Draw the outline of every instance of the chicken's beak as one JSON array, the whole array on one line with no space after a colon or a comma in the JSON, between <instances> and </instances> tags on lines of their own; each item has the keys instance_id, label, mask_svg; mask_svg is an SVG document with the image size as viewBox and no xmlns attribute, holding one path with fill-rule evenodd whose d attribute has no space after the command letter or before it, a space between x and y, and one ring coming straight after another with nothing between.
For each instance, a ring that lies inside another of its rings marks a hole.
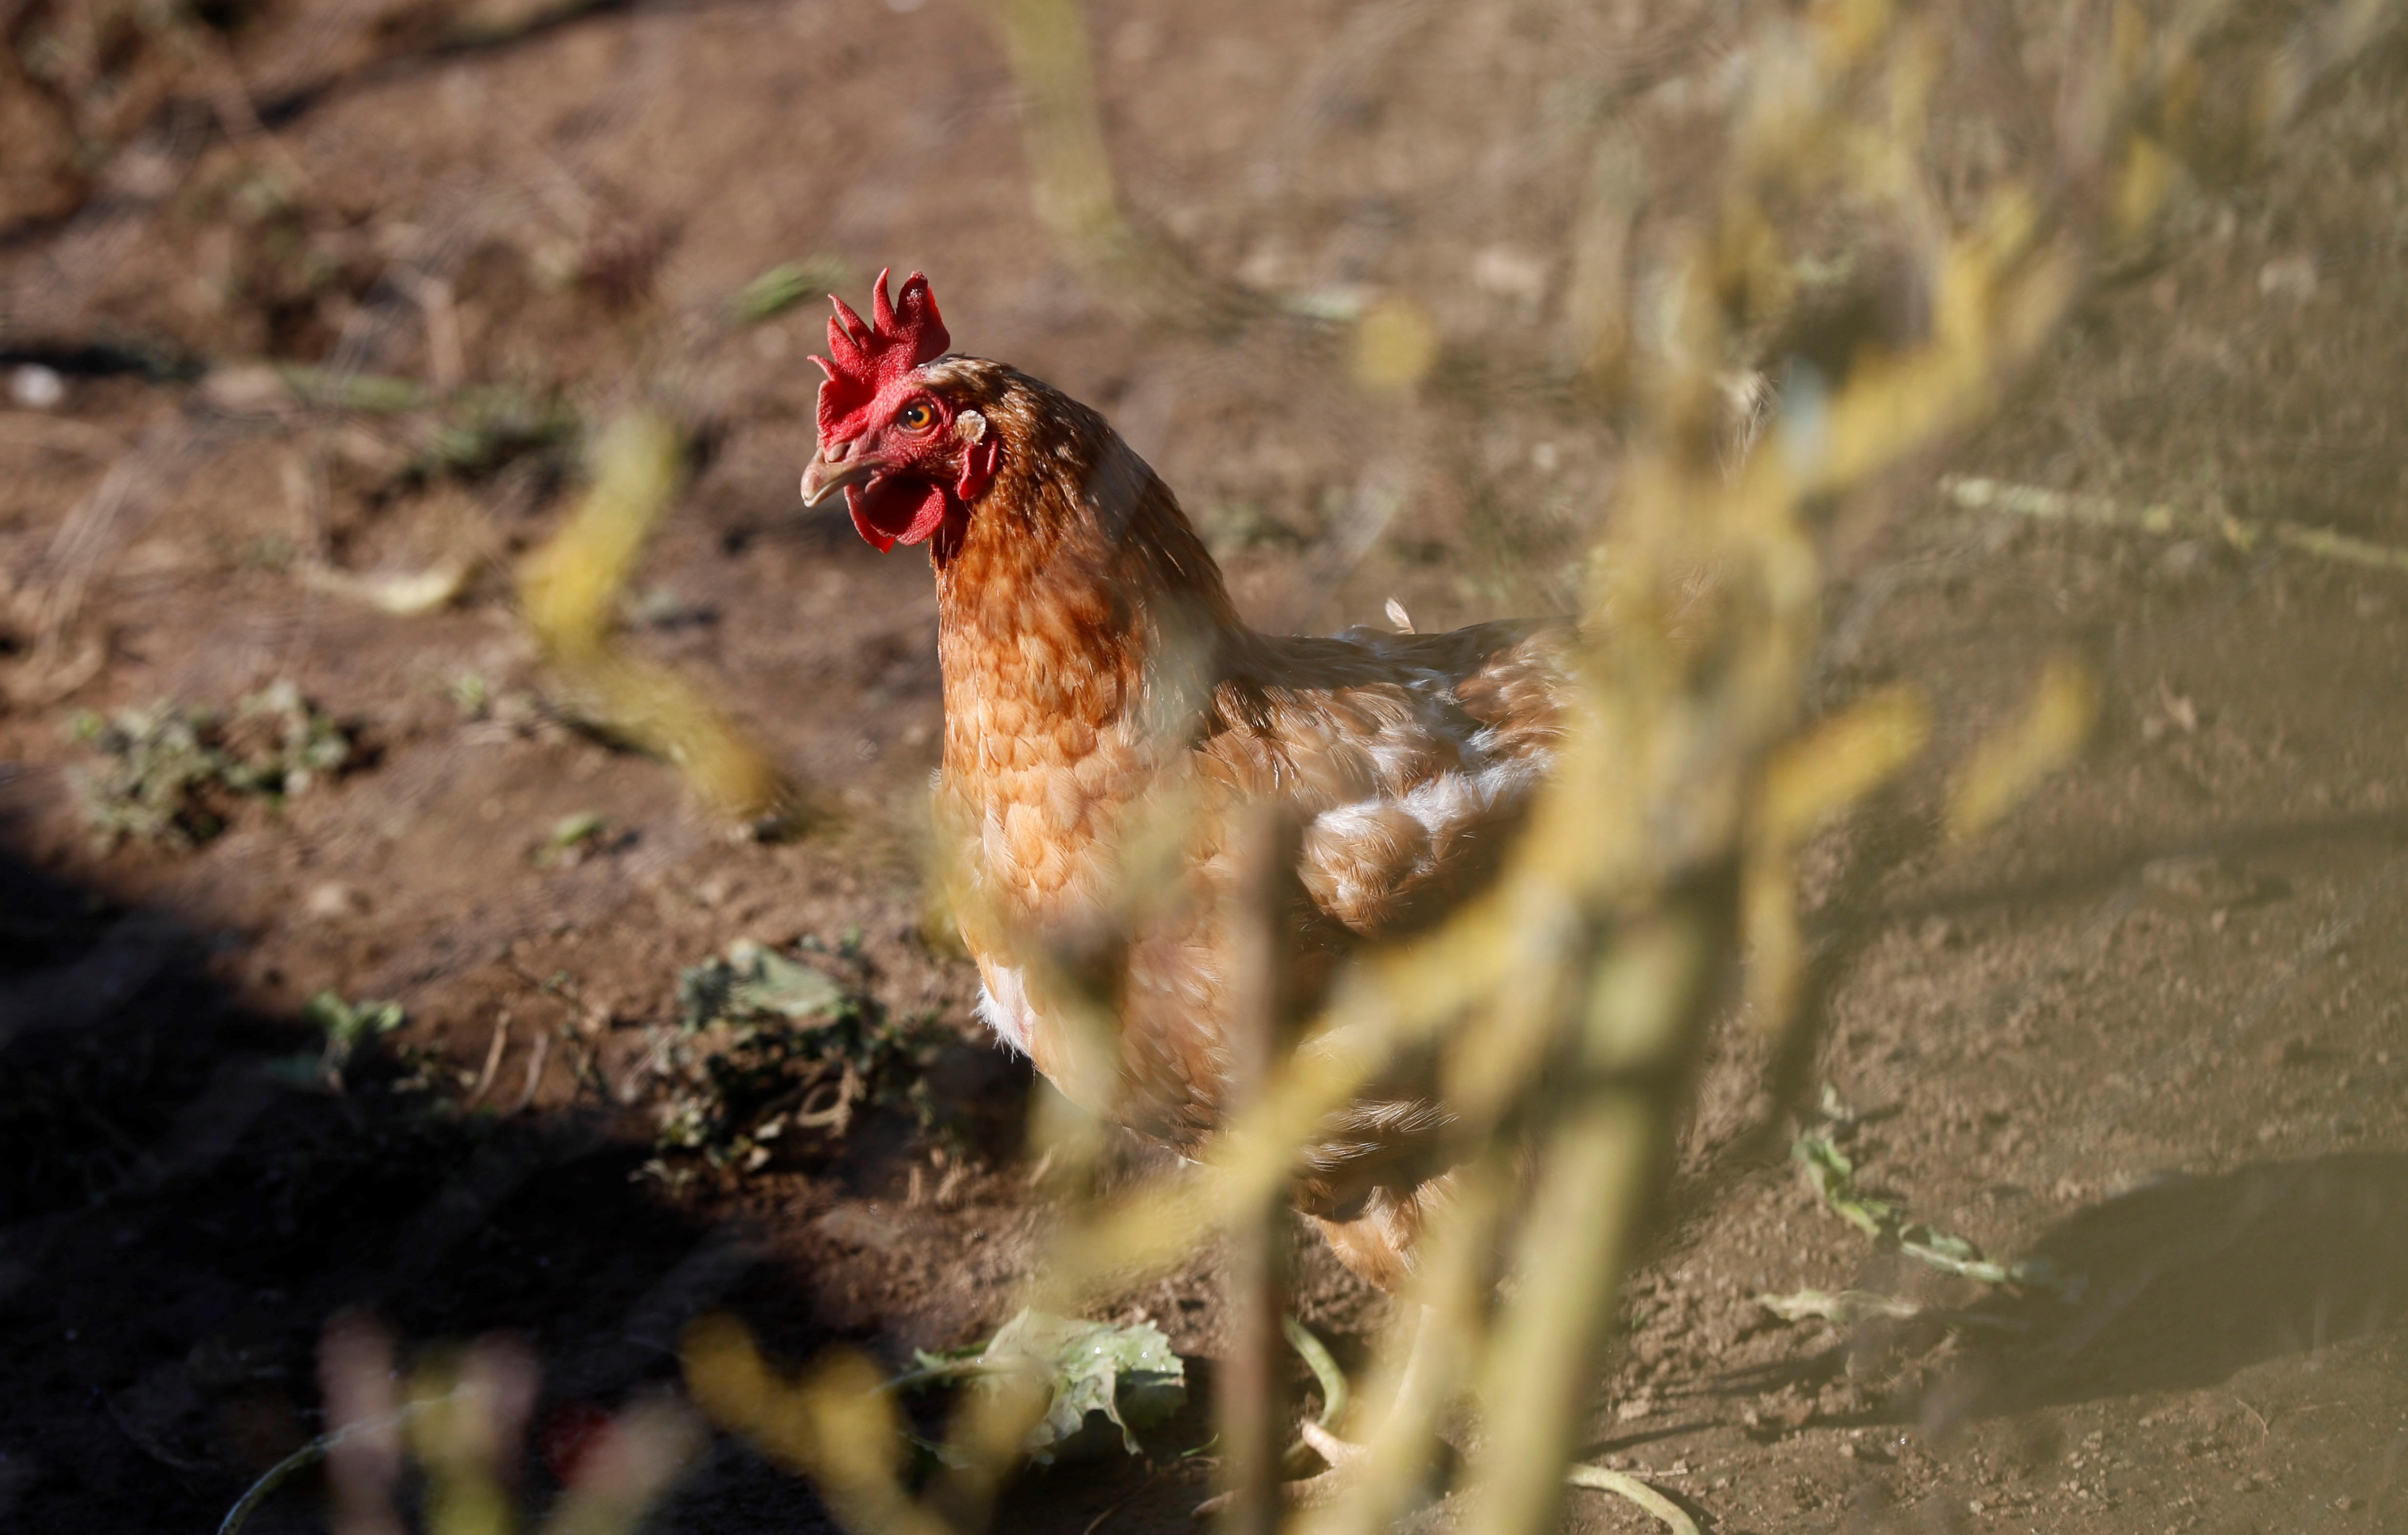
<instances>
[{"instance_id":1,"label":"chicken's beak","mask_svg":"<svg viewBox=\"0 0 2408 1535\"><path fill-rule=\"evenodd\" d=\"M858 439L821 447L800 480L800 494L806 507L816 507L846 486L861 483L886 466L885 461L873 452L861 451Z\"/></svg>"}]
</instances>

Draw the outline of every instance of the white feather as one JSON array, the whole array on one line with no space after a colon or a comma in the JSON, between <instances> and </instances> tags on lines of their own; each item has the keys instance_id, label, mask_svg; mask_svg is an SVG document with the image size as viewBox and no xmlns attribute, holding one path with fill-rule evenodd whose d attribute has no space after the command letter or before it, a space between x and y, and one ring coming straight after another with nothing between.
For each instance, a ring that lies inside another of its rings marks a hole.
<instances>
[{"instance_id":1,"label":"white feather","mask_svg":"<svg viewBox=\"0 0 2408 1535\"><path fill-rule=\"evenodd\" d=\"M982 963L982 986L977 1011L1003 1045L1027 1054L1036 1020L1021 972L1015 968Z\"/></svg>"}]
</instances>

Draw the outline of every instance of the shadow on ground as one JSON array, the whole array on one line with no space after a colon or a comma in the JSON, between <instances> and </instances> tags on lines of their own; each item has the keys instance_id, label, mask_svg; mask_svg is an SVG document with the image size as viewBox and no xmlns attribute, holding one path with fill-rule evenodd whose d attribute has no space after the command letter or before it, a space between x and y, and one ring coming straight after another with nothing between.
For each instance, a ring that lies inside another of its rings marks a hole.
<instances>
[{"instance_id":1,"label":"shadow on ground","mask_svg":"<svg viewBox=\"0 0 2408 1535\"><path fill-rule=\"evenodd\" d=\"M1926 1415L1940 1422L2007 1414L2039 1407L2212 1385L2256 1363L2368 1336L2408 1319L2408 1156L2367 1153L2255 1166L2223 1176L2169 1178L2085 1210L2049 1233L2033 1251L2087 1284L2072 1305L2040 1297L1996 1303L1984 1310L2029 1328L2014 1341L1981 1348L1934 1388Z\"/></svg>"},{"instance_id":2,"label":"shadow on ground","mask_svg":"<svg viewBox=\"0 0 2408 1535\"><path fill-rule=\"evenodd\" d=\"M123 911L0 854L0 1341L11 1384L0 1403L0 1521L10 1528L108 1529L120 1535L212 1528L252 1477L320 1430L314 1358L327 1319L355 1308L382 1317L408 1348L506 1330L530 1342L545 1364L545 1414L605 1406L677 1370L673 1347L685 1322L715 1303L773 1313L791 1289L738 1225L710 1226L649 1197L629 1176L644 1151L574 1115L509 1117L463 1111L409 1081L430 1065L383 1051L353 1063L338 1091L322 1072L322 1040L244 1008L210 976L211 941L151 912ZM775 1499L797 1530L824 1527L809 1489L723 1442L674 1522L709 1528L707 1504ZM281 1495L250 1527L255 1532L322 1528L316 1488L304 1481Z\"/></svg>"}]
</instances>

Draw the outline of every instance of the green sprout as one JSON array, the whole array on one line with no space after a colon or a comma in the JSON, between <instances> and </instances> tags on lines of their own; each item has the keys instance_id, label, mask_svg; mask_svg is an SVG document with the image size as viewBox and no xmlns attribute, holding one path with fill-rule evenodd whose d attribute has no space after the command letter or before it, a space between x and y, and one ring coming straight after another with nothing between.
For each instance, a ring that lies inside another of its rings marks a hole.
<instances>
[{"instance_id":1,"label":"green sprout","mask_svg":"<svg viewBox=\"0 0 2408 1535\"><path fill-rule=\"evenodd\" d=\"M311 997L302 1009L302 1019L322 1032L325 1042L317 1069L320 1077L337 1085L353 1056L364 1043L400 1028L408 1019L402 1004L390 1000L346 1001L332 990L322 990Z\"/></svg>"}]
</instances>

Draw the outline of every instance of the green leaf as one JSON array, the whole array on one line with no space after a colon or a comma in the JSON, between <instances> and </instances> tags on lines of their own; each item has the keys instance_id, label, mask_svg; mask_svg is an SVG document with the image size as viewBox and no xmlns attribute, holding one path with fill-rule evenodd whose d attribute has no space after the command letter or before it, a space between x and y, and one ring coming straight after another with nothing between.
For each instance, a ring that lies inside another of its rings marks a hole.
<instances>
[{"instance_id":1,"label":"green leaf","mask_svg":"<svg viewBox=\"0 0 2408 1535\"><path fill-rule=\"evenodd\" d=\"M1049 1408L1044 1417L1032 1430L1025 1449L1038 1463L1051 1463L1054 1451L1079 1434L1091 1415L1099 1413L1119 1429L1127 1454L1140 1453L1132 1429L1147 1427L1177 1411L1185 1401L1184 1367L1163 1333L1151 1321L1125 1325L1068 1318L1025 1309L1006 1323L974 1362L982 1373L1011 1372L1036 1376L1049 1390Z\"/></svg>"}]
</instances>

